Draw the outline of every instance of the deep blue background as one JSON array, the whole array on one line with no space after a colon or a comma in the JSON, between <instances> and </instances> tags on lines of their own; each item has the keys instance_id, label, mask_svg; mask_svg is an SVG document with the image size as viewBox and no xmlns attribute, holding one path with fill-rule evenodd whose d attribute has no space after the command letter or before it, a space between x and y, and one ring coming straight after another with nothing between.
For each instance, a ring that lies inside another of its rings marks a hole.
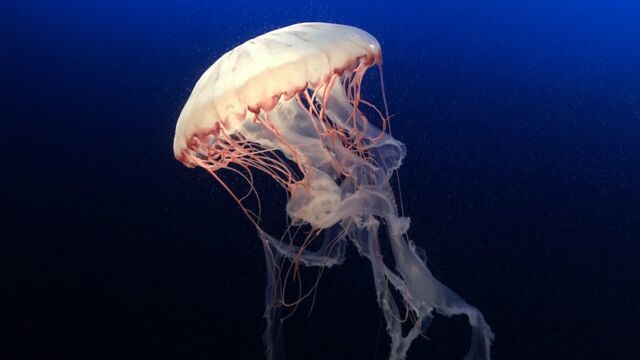
<instances>
[{"instance_id":1,"label":"deep blue background","mask_svg":"<svg viewBox=\"0 0 640 360\"><path fill-rule=\"evenodd\" d=\"M636 1L491 1L487 2L425 1L422 5L401 1L322 1L313 2L219 1L44 1L0 2L0 61L2 120L2 221L0 297L1 359L46 357L73 359L115 358L260 359L264 350L261 343L264 272L262 249L251 227L229 197L202 171L186 169L173 159L171 146L175 121L197 78L215 59L243 41L272 29L302 21L338 22L361 27L377 37L383 46L386 87L394 122L394 135L407 144L409 153L401 173L406 211L413 219L410 235L428 251L430 269L445 283L482 311L496 334L494 359L640 359L640 4ZM381 325L368 263L351 250L348 263L324 274L312 315L305 306L284 325L288 359L385 359L388 342ZM468 336L464 318L436 322L427 334L433 341L417 340L409 359L461 359ZM272 194L268 210L279 217L283 201ZM275 187L262 180L258 185L267 195Z\"/></svg>"}]
</instances>

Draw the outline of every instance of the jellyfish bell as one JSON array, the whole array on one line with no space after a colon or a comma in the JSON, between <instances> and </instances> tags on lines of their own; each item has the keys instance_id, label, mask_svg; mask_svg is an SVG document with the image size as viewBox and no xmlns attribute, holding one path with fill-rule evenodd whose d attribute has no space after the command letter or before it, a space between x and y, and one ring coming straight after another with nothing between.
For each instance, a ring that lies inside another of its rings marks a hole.
<instances>
[{"instance_id":1,"label":"jellyfish bell","mask_svg":"<svg viewBox=\"0 0 640 360\"><path fill-rule=\"evenodd\" d=\"M279 102L284 102L308 88L317 88L329 82L332 77L354 69L359 64L370 65L381 62L381 49L377 39L365 32L352 26L318 23L303 23L275 30L248 41L225 54L206 70L196 84L178 119L173 147L175 156L186 165L193 166L190 158L198 151L193 140L209 135L219 126L223 127L229 135L241 130L243 122L261 111L270 112Z\"/></svg>"},{"instance_id":2,"label":"jellyfish bell","mask_svg":"<svg viewBox=\"0 0 640 360\"><path fill-rule=\"evenodd\" d=\"M409 218L400 215L391 182L406 153L405 146L390 135L382 81L384 111L362 98L360 91L365 72L372 66L382 64L381 46L373 36L355 27L323 23L302 23L275 30L248 41L223 55L198 80L178 119L173 147L176 158L188 167L201 167L208 171L236 201L255 227L265 250L267 281L264 316L267 323L264 337L267 359L277 358L282 308L298 305L299 301L287 302L285 288L293 266L325 268L340 264L345 260L345 245L351 242L371 263L378 303L386 321L386 329L391 339L390 360L405 359L410 344L425 331L434 313L445 315L466 315L472 328L471 344L466 359L489 359L493 334L481 313L433 277L426 264L422 250L408 238ZM259 193L253 185L253 170L261 171L272 177L287 193L286 212L289 224L280 236L271 236L261 225ZM239 195L218 176L220 171L232 171L247 182L249 191ZM390 255L381 251L380 241L388 241L391 249ZM256 199L257 209L247 206L248 198ZM296 227L307 227L309 231L291 231ZM379 237L380 229L386 229L386 237ZM405 317L402 306L410 316Z\"/></svg>"}]
</instances>

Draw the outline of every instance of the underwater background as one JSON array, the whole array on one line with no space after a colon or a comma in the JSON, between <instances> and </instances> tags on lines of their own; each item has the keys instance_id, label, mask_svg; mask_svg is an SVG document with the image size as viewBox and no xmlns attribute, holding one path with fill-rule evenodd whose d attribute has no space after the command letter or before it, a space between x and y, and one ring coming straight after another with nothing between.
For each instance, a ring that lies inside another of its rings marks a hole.
<instances>
[{"instance_id":1,"label":"underwater background","mask_svg":"<svg viewBox=\"0 0 640 360\"><path fill-rule=\"evenodd\" d=\"M264 255L254 229L235 203L203 169L188 169L173 158L172 143L176 120L197 79L218 57L246 40L271 30L302 21L334 22L356 26L377 37L383 48L385 83L394 137L406 144L408 153L400 172L405 212L413 219L409 236L426 250L429 267L436 277L481 311L497 337L492 348L493 359L640 359L640 36L640 1L631 1L203 1L26 1L0 2L0 73L2 85L2 222L0 296L0 359L93 359L104 358L259 359L263 357ZM390 345L375 297L368 261L350 249L345 264L324 272L312 312L308 301L283 325L286 359L386 359ZM423 339L416 340L407 359L461 359L467 351L469 333L466 317L436 318ZM258 191L265 195L267 219L284 217L284 196L264 177L257 180Z\"/></svg>"}]
</instances>

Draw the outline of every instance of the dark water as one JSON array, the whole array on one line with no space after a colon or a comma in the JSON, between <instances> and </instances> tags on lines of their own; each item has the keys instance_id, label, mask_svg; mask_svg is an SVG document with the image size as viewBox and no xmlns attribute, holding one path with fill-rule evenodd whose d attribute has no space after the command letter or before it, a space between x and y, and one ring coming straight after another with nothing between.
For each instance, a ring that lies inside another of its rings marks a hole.
<instances>
[{"instance_id":1,"label":"dark water","mask_svg":"<svg viewBox=\"0 0 640 360\"><path fill-rule=\"evenodd\" d=\"M253 229L232 200L202 171L186 169L172 157L174 123L197 78L217 57L247 39L284 25L311 20L350 24L371 32L382 44L387 95L394 118L394 136L408 145L408 156L401 171L406 211L413 219L410 235L427 250L429 266L437 277L482 311L496 334L493 359L640 359L640 4L634 1L463 2L343 1L310 2L214 1L4 2L0 5L0 74L2 78L2 202L3 206L0 293L1 359L53 358L76 359L113 358L258 359L262 357L264 258ZM284 326L287 359L385 359L388 347L367 263L351 249L347 263L324 274L312 314L307 303ZM437 319L424 339L416 341L408 359L461 359L468 340L465 318ZM260 179L258 185L270 200L267 211L279 216L283 201L269 192L276 186Z\"/></svg>"}]
</instances>

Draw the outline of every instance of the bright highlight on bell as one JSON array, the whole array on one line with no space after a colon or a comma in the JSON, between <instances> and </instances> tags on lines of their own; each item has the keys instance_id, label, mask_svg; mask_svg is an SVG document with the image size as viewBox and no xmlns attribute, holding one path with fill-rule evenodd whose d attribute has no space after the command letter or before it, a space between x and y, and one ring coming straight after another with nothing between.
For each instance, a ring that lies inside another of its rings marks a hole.
<instances>
[{"instance_id":1,"label":"bright highlight on bell","mask_svg":"<svg viewBox=\"0 0 640 360\"><path fill-rule=\"evenodd\" d=\"M465 359L489 359L493 335L482 314L433 277L421 255L422 251L408 238L409 218L400 215L391 183L405 155L405 146L390 135L386 100L382 110L361 97L360 90L365 71L378 64L382 81L382 54L378 40L364 31L350 26L322 23L302 23L276 30L252 39L223 55L200 78L179 117L174 140L175 157L189 167L199 166L207 170L237 202L256 229L265 250L267 269L265 345L268 360L276 358L283 309L294 309L301 300L314 295L317 283L314 278L310 290L301 292L292 300L286 298L287 287L301 288L300 266L326 268L343 263L347 243L351 242L371 263L378 303L386 321L386 329L391 339L390 360L404 359L413 340L427 329L434 312L447 316L460 314L467 315L472 329L470 349ZM261 227L259 194L253 186L253 170L259 170L271 176L286 191L289 226L276 236L267 233ZM248 183L248 193L237 194L217 174L224 169L234 172ZM382 254L380 241L389 241L392 254Z\"/></svg>"}]
</instances>

